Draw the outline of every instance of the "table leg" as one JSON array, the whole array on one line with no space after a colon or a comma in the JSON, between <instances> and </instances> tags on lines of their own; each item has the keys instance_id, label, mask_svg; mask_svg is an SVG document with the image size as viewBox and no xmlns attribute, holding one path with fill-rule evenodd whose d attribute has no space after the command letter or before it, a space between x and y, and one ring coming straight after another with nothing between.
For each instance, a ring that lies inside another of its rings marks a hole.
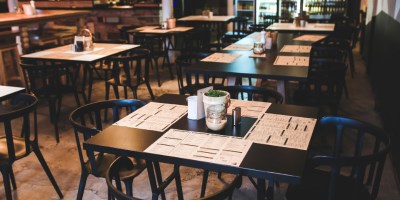
<instances>
[{"instance_id":1,"label":"table leg","mask_svg":"<svg viewBox=\"0 0 400 200\"><path fill-rule=\"evenodd\" d=\"M91 67L87 65L87 64L85 64L82 69L83 70L82 81L81 91L85 104L89 103L88 99L85 92L86 88L86 81L88 70L91 70L88 68Z\"/></svg>"},{"instance_id":2,"label":"table leg","mask_svg":"<svg viewBox=\"0 0 400 200\"><path fill-rule=\"evenodd\" d=\"M284 80L277 80L277 91L282 94L283 98L283 103L287 102L286 101L286 81Z\"/></svg>"},{"instance_id":3,"label":"table leg","mask_svg":"<svg viewBox=\"0 0 400 200\"><path fill-rule=\"evenodd\" d=\"M265 190L266 185L265 184L265 180L263 179L257 179L257 199L260 200L264 200L264 199L266 192L266 188Z\"/></svg>"},{"instance_id":4,"label":"table leg","mask_svg":"<svg viewBox=\"0 0 400 200\"><path fill-rule=\"evenodd\" d=\"M153 200L157 200L158 198L158 189L157 185L154 170L152 161L146 160L146 164L149 180L152 193L152 198Z\"/></svg>"},{"instance_id":5,"label":"table leg","mask_svg":"<svg viewBox=\"0 0 400 200\"><path fill-rule=\"evenodd\" d=\"M156 175L158 186L159 186L163 183L161 171L160 166L158 162L153 162L154 167ZM165 200L166 199L164 191L161 191L161 196L163 200Z\"/></svg>"}]
</instances>

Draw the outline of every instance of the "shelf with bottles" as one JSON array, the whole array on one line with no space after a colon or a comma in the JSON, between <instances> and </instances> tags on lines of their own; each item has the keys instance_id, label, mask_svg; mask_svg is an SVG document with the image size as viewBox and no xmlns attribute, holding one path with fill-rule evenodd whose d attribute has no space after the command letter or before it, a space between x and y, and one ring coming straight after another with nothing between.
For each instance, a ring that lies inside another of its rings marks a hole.
<instances>
[{"instance_id":1,"label":"shelf with bottles","mask_svg":"<svg viewBox=\"0 0 400 200\"><path fill-rule=\"evenodd\" d=\"M304 3L304 10L305 12L306 10L310 17L309 19L320 20L328 20L334 15L343 15L346 13L347 1L348 0L305 0Z\"/></svg>"},{"instance_id":2,"label":"shelf with bottles","mask_svg":"<svg viewBox=\"0 0 400 200\"><path fill-rule=\"evenodd\" d=\"M296 0L283 0L281 1L280 18L289 20L294 18L297 12L298 1Z\"/></svg>"},{"instance_id":3,"label":"shelf with bottles","mask_svg":"<svg viewBox=\"0 0 400 200\"><path fill-rule=\"evenodd\" d=\"M237 4L237 11L246 10L246 11L249 10L253 11L254 7L253 6L253 1L238 1Z\"/></svg>"}]
</instances>

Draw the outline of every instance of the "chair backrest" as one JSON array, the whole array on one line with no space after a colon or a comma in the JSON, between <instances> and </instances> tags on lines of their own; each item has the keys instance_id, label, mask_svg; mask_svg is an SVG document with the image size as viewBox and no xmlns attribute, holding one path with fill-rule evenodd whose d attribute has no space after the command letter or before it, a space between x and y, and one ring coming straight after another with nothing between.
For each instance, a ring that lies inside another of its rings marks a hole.
<instances>
[{"instance_id":1,"label":"chair backrest","mask_svg":"<svg viewBox=\"0 0 400 200\"><path fill-rule=\"evenodd\" d=\"M331 37L345 39L351 41L352 41L356 32L356 22L354 19L347 17L343 17L343 16L335 20L335 25L333 33L330 34Z\"/></svg>"},{"instance_id":2,"label":"chair backrest","mask_svg":"<svg viewBox=\"0 0 400 200\"><path fill-rule=\"evenodd\" d=\"M107 43L122 44L126 44L129 42L125 39L108 39L104 40L94 40L95 43Z\"/></svg>"},{"instance_id":3,"label":"chair backrest","mask_svg":"<svg viewBox=\"0 0 400 200\"><path fill-rule=\"evenodd\" d=\"M20 65L22 69L25 81L25 85L28 91L33 93L38 96L46 95L59 94L63 93L62 86L69 85L76 85L76 80L77 74L80 70L72 70L75 66L71 63L52 63L54 62L46 63L42 63L34 62L32 63L21 63ZM66 77L62 80L62 76Z\"/></svg>"},{"instance_id":4,"label":"chair backrest","mask_svg":"<svg viewBox=\"0 0 400 200\"><path fill-rule=\"evenodd\" d=\"M12 128L12 124L17 124L15 123L22 119L21 134L23 136L25 143L25 155L28 155L31 151L31 143L37 143L37 126L36 109L38 100L34 95L22 93L12 98L10 107L4 108L0 114L0 123L3 123L4 132L7 142L8 162L13 163L16 159L14 143L13 137L16 137L13 131L16 128ZM34 121L34 136L32 139L31 132L30 114L33 113ZM2 160L6 158L1 158Z\"/></svg>"},{"instance_id":5,"label":"chair backrest","mask_svg":"<svg viewBox=\"0 0 400 200\"><path fill-rule=\"evenodd\" d=\"M121 180L120 173L124 168L126 172L127 171L134 169L134 166L132 162L129 158L125 157L119 157L112 162L106 173L106 181L108 188L108 199L115 200L113 199L120 200L139 200L139 199L128 195L128 194L123 193L121 185ZM115 181L115 185L113 184L113 180Z\"/></svg>"},{"instance_id":6,"label":"chair backrest","mask_svg":"<svg viewBox=\"0 0 400 200\"><path fill-rule=\"evenodd\" d=\"M193 65L203 58L207 57L211 53L203 53L199 52L196 54L177 57L176 62L177 76L178 82L178 86L180 94L196 94L197 90L209 86L214 85L223 85L226 77L211 76L205 73L203 74L193 72L190 73L184 69Z\"/></svg>"},{"instance_id":7,"label":"chair backrest","mask_svg":"<svg viewBox=\"0 0 400 200\"><path fill-rule=\"evenodd\" d=\"M277 17L274 15L266 15L264 16L263 17L263 22L267 27L271 25L276 22L277 22Z\"/></svg>"},{"instance_id":8,"label":"chair backrest","mask_svg":"<svg viewBox=\"0 0 400 200\"><path fill-rule=\"evenodd\" d=\"M340 43L340 41L335 42L326 40L313 44L310 53L310 62L313 62L313 60L318 59L326 59L335 60L339 62L345 62L347 57L346 51L343 43Z\"/></svg>"},{"instance_id":9,"label":"chair backrest","mask_svg":"<svg viewBox=\"0 0 400 200\"><path fill-rule=\"evenodd\" d=\"M209 51L210 49L211 35L211 31L212 30L200 27L189 32L183 36L183 43L184 41L182 54L189 54L201 51L202 52Z\"/></svg>"},{"instance_id":10,"label":"chair backrest","mask_svg":"<svg viewBox=\"0 0 400 200\"><path fill-rule=\"evenodd\" d=\"M258 100L264 101L267 102L280 103L280 105L283 101L283 96L278 92L274 90L268 88L264 88L253 86L221 86L223 87L217 86L216 89L227 91L230 93L231 98L238 99L239 99L240 95L245 94L247 94L247 98L249 101Z\"/></svg>"},{"instance_id":11,"label":"chair backrest","mask_svg":"<svg viewBox=\"0 0 400 200\"><path fill-rule=\"evenodd\" d=\"M163 35L148 33L135 33L134 36L134 43L136 44L140 44L141 46L142 47L147 49L150 50L151 54L152 57L156 56L157 57L163 56L164 55L164 51L166 47L164 45L165 37L167 36Z\"/></svg>"},{"instance_id":12,"label":"chair backrest","mask_svg":"<svg viewBox=\"0 0 400 200\"><path fill-rule=\"evenodd\" d=\"M144 82L144 80L148 80L149 78L150 55L150 51L147 49L140 48L131 50L129 55L125 56L115 56L108 59L112 64L111 66L112 70L111 76L114 80L114 84L118 85L137 86ZM143 60L145 65L144 70L144 74L142 74L142 62ZM131 78L135 76L136 82L134 85ZM131 66L134 62L136 63L136 67ZM132 72L132 68L134 71Z\"/></svg>"},{"instance_id":13,"label":"chair backrest","mask_svg":"<svg viewBox=\"0 0 400 200\"><path fill-rule=\"evenodd\" d=\"M312 157L312 163L316 166L329 166L331 175L329 181L329 195L328 199L336 199L335 196L336 187L338 183L340 175L345 176L353 180L354 187L362 185L369 190L372 199L376 199L379 189L383 169L386 157L390 149L391 143L388 134L379 128L368 123L352 119L339 117L334 117L328 116L321 119L319 123L324 127L334 127L336 131L335 138L331 154L329 155L320 155ZM359 191L355 189L352 194L345 194L357 200L357 194ZM353 148L349 149L348 145L343 144L347 142L351 143Z\"/></svg>"},{"instance_id":14,"label":"chair backrest","mask_svg":"<svg viewBox=\"0 0 400 200\"><path fill-rule=\"evenodd\" d=\"M233 27L232 30L232 35L235 36L242 36L246 34L247 34L248 20L248 18L246 17L239 17L241 16L233 18L228 21L230 24L231 22Z\"/></svg>"},{"instance_id":15,"label":"chair backrest","mask_svg":"<svg viewBox=\"0 0 400 200\"><path fill-rule=\"evenodd\" d=\"M346 65L344 62L330 59L320 58L316 58L309 62L308 73L307 83L308 83L314 86L314 90L317 96L314 97L316 102L321 103L325 102L321 98L325 98L329 96L328 100L332 106L337 107L341 98L342 93L344 88L345 79Z\"/></svg>"},{"instance_id":16,"label":"chair backrest","mask_svg":"<svg viewBox=\"0 0 400 200\"><path fill-rule=\"evenodd\" d=\"M110 109L112 112L112 122L118 121L122 115L125 107L126 109L126 115L132 112L145 105L145 103L141 101L132 99L120 99L118 100L114 100L102 101L89 104L82 106L78 108L72 112L69 119L73 126L81 165L83 169L87 170L85 165L86 161L82 149L82 143L98 133L103 130L106 126L111 125L105 120L107 119L102 119L102 112L108 112ZM97 166L96 165L93 158L89 158L90 162L91 172L96 175ZM82 142L80 138L81 134L84 137Z\"/></svg>"}]
</instances>

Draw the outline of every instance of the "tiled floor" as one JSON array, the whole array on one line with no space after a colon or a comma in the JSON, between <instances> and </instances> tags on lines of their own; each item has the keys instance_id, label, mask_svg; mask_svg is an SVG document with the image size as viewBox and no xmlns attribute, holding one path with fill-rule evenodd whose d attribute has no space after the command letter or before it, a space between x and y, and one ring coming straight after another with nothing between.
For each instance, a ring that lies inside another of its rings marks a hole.
<instances>
[{"instance_id":1,"label":"tiled floor","mask_svg":"<svg viewBox=\"0 0 400 200\"><path fill-rule=\"evenodd\" d=\"M76 107L72 96L66 96L63 102L62 113L61 119L59 124L61 133L61 142L57 144L53 133L53 127L50 123L48 117L48 109L45 101L41 102L39 108L39 141L42 152L64 195L64 199L75 199L80 176L80 167L73 130L68 120L69 113ZM347 81L350 95L349 99L343 99L342 106L340 113L341 115L355 118L370 122L379 126L380 124L379 116L374 111L373 96L368 78L365 74L365 65L356 52L355 54L357 67L355 79L348 77ZM16 178L18 189L13 192L14 199L58 199L57 195L46 176L34 154L28 157L19 161L14 164L14 171ZM400 199L400 195L393 170L390 156L386 163L378 199ZM192 199L199 194L199 190L201 181L202 170L196 170L188 168L182 168L181 171L183 182L184 194L187 199ZM107 188L104 179L100 179L89 175L84 195L84 199L107 199ZM168 80L168 73L163 73L162 87L158 87L154 78L151 84L156 97L164 93L177 93L177 84L176 80ZM146 171L134 180L134 192L135 196L146 199L151 197ZM234 193L234 199L254 199L256 196L256 191L249 181L245 178L242 187ZM104 100L104 87L102 82L96 82L93 93L93 101ZM175 192L174 183L167 188L167 195L168 199L177 199ZM140 99L146 101L150 99L149 95L145 87L140 87L139 92ZM284 199L284 195L286 184L282 183L280 188L277 189L276 194L277 199ZM5 199L4 188L0 178L0 199ZM170 166L162 165L163 172L167 172L171 170ZM211 183L216 183L217 179L213 179ZM166 68L163 72L167 72Z\"/></svg>"}]
</instances>

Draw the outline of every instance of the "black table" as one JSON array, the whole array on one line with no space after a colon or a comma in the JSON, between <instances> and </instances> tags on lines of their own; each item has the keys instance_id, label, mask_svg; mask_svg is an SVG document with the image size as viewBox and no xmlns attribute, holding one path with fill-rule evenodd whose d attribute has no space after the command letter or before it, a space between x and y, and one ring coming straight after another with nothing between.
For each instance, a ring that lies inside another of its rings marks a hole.
<instances>
[{"instance_id":1,"label":"black table","mask_svg":"<svg viewBox=\"0 0 400 200\"><path fill-rule=\"evenodd\" d=\"M172 157L146 153L143 151L164 134L164 133L112 125L88 140L84 142L83 146L89 155L95 152L102 152L145 159L148 170L150 181L152 185L152 192L155 193L155 177L153 167L153 163L160 162L205 169L220 172L224 172L254 177L258 178L258 198L262 200L265 195L265 179L273 180L291 183L299 183L301 179L305 165L307 151L259 144L253 143L253 144L239 167L218 164ZM315 108L282 104L272 104L266 112L270 113L290 115L313 118L317 117L318 110ZM185 116L170 127L171 128L215 133L207 129L204 119L198 120L190 120ZM232 129L232 125L228 124L226 129L216 133L223 134L232 134L243 137L257 119L243 117L241 126L237 129ZM166 94L157 99L158 102L186 105L186 96L170 94ZM153 195L156 200L157 195ZM228 118L228 122L232 121Z\"/></svg>"},{"instance_id":2,"label":"black table","mask_svg":"<svg viewBox=\"0 0 400 200\"><path fill-rule=\"evenodd\" d=\"M12 97L17 94L21 93L25 91L25 88L19 87L10 86L6 86L0 85L0 102L8 99Z\"/></svg>"},{"instance_id":3,"label":"black table","mask_svg":"<svg viewBox=\"0 0 400 200\"><path fill-rule=\"evenodd\" d=\"M277 66L273 64L278 55L305 56L309 56L309 53L283 53L279 52L284 45L310 45L314 42L306 41L297 41L293 40L294 34L283 33L282 34L278 34L277 45L271 49L266 51L266 57L260 58L253 58L248 56L252 54L252 51L229 51L223 50L219 52L226 53L241 54L241 56L231 63L205 62L200 62L190 67L185 67L184 71L188 74L207 74L210 76L221 76L244 77L270 79L277 80L277 89L285 98L286 89L285 85L287 81L298 81L303 82L307 80L308 74L308 67L298 66ZM261 33L256 32L236 42L235 44L248 44L252 45L256 42L260 40L256 35Z\"/></svg>"}]
</instances>

